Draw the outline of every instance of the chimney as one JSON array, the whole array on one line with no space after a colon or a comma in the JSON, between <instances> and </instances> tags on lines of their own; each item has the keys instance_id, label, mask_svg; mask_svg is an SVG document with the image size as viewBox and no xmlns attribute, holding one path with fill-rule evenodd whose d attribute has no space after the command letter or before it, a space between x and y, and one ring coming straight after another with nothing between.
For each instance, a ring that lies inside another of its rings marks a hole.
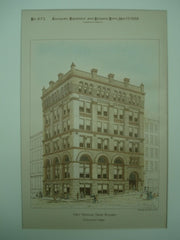
<instances>
[{"instance_id":1,"label":"chimney","mask_svg":"<svg viewBox=\"0 0 180 240\"><path fill-rule=\"evenodd\" d=\"M141 84L140 86L141 92L144 92L144 84Z\"/></svg>"},{"instance_id":2,"label":"chimney","mask_svg":"<svg viewBox=\"0 0 180 240\"><path fill-rule=\"evenodd\" d=\"M54 81L50 81L49 83L49 87L52 87L54 85Z\"/></svg>"},{"instance_id":3,"label":"chimney","mask_svg":"<svg viewBox=\"0 0 180 240\"><path fill-rule=\"evenodd\" d=\"M97 69L93 69L92 68L91 73L92 78L95 78L97 75L98 70Z\"/></svg>"},{"instance_id":4,"label":"chimney","mask_svg":"<svg viewBox=\"0 0 180 240\"><path fill-rule=\"evenodd\" d=\"M108 77L109 80L113 80L114 78L114 74L110 73L109 72Z\"/></svg>"},{"instance_id":5,"label":"chimney","mask_svg":"<svg viewBox=\"0 0 180 240\"><path fill-rule=\"evenodd\" d=\"M127 87L130 81L130 79L128 78L124 78L124 83L126 87Z\"/></svg>"},{"instance_id":6,"label":"chimney","mask_svg":"<svg viewBox=\"0 0 180 240\"><path fill-rule=\"evenodd\" d=\"M63 73L59 73L58 76L58 80L60 80L61 81L64 75Z\"/></svg>"},{"instance_id":7,"label":"chimney","mask_svg":"<svg viewBox=\"0 0 180 240\"><path fill-rule=\"evenodd\" d=\"M72 71L76 66L72 61L71 68Z\"/></svg>"}]
</instances>

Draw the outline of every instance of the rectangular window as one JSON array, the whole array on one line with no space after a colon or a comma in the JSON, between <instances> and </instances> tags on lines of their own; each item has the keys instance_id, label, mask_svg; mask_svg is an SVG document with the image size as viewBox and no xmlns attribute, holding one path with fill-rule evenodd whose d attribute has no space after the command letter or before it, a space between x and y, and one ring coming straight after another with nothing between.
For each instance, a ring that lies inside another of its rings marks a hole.
<instances>
[{"instance_id":1,"label":"rectangular window","mask_svg":"<svg viewBox=\"0 0 180 240\"><path fill-rule=\"evenodd\" d=\"M103 114L104 116L108 116L108 109L105 105L103 108Z\"/></svg>"},{"instance_id":2,"label":"rectangular window","mask_svg":"<svg viewBox=\"0 0 180 240\"><path fill-rule=\"evenodd\" d=\"M100 132L102 131L102 126L101 122L98 122L97 125L97 131Z\"/></svg>"},{"instance_id":3,"label":"rectangular window","mask_svg":"<svg viewBox=\"0 0 180 240\"><path fill-rule=\"evenodd\" d=\"M70 130L70 120L68 120L67 123L67 129Z\"/></svg>"},{"instance_id":4,"label":"rectangular window","mask_svg":"<svg viewBox=\"0 0 180 240\"><path fill-rule=\"evenodd\" d=\"M120 141L120 151L123 151L124 149L124 142L122 141Z\"/></svg>"},{"instance_id":5,"label":"rectangular window","mask_svg":"<svg viewBox=\"0 0 180 240\"><path fill-rule=\"evenodd\" d=\"M123 185L114 185L114 193L118 193L123 192Z\"/></svg>"},{"instance_id":6,"label":"rectangular window","mask_svg":"<svg viewBox=\"0 0 180 240\"><path fill-rule=\"evenodd\" d=\"M67 115L68 113L68 104L66 103L65 105L64 103L63 110L64 115Z\"/></svg>"},{"instance_id":7,"label":"rectangular window","mask_svg":"<svg viewBox=\"0 0 180 240\"><path fill-rule=\"evenodd\" d=\"M67 131L67 122L65 120L63 123L63 128L64 132Z\"/></svg>"},{"instance_id":8,"label":"rectangular window","mask_svg":"<svg viewBox=\"0 0 180 240\"><path fill-rule=\"evenodd\" d=\"M83 130L84 128L84 119L79 119L79 129Z\"/></svg>"},{"instance_id":9,"label":"rectangular window","mask_svg":"<svg viewBox=\"0 0 180 240\"><path fill-rule=\"evenodd\" d=\"M67 137L67 146L69 149L70 146L69 139Z\"/></svg>"},{"instance_id":10,"label":"rectangular window","mask_svg":"<svg viewBox=\"0 0 180 240\"><path fill-rule=\"evenodd\" d=\"M108 185L106 184L98 184L98 193L101 194L107 194L108 192Z\"/></svg>"},{"instance_id":11,"label":"rectangular window","mask_svg":"<svg viewBox=\"0 0 180 240\"><path fill-rule=\"evenodd\" d=\"M114 90L113 99L116 100L117 96L117 92L118 91Z\"/></svg>"},{"instance_id":12,"label":"rectangular window","mask_svg":"<svg viewBox=\"0 0 180 240\"><path fill-rule=\"evenodd\" d=\"M108 124L107 123L103 123L103 129L104 133L107 133L108 131Z\"/></svg>"},{"instance_id":13,"label":"rectangular window","mask_svg":"<svg viewBox=\"0 0 180 240\"><path fill-rule=\"evenodd\" d=\"M63 140L63 146L65 150L67 146L67 142L65 138Z\"/></svg>"},{"instance_id":14,"label":"rectangular window","mask_svg":"<svg viewBox=\"0 0 180 240\"><path fill-rule=\"evenodd\" d=\"M86 178L89 178L90 176L90 168L88 164L85 164L84 167L84 174Z\"/></svg>"},{"instance_id":15,"label":"rectangular window","mask_svg":"<svg viewBox=\"0 0 180 240\"><path fill-rule=\"evenodd\" d=\"M123 126L121 124L119 127L119 131L120 135L123 135Z\"/></svg>"},{"instance_id":16,"label":"rectangular window","mask_svg":"<svg viewBox=\"0 0 180 240\"><path fill-rule=\"evenodd\" d=\"M57 128L57 133L60 134L60 125L58 123Z\"/></svg>"},{"instance_id":17,"label":"rectangular window","mask_svg":"<svg viewBox=\"0 0 180 240\"><path fill-rule=\"evenodd\" d=\"M79 169L79 174L80 178L83 178L84 176L84 165L82 164L80 164Z\"/></svg>"},{"instance_id":18,"label":"rectangular window","mask_svg":"<svg viewBox=\"0 0 180 240\"><path fill-rule=\"evenodd\" d=\"M69 115L70 111L70 103L68 103L67 106L67 112Z\"/></svg>"},{"instance_id":19,"label":"rectangular window","mask_svg":"<svg viewBox=\"0 0 180 240\"><path fill-rule=\"evenodd\" d=\"M118 142L116 141L114 141L114 150L117 151L118 149Z\"/></svg>"},{"instance_id":20,"label":"rectangular window","mask_svg":"<svg viewBox=\"0 0 180 240\"><path fill-rule=\"evenodd\" d=\"M129 114L129 121L133 121L133 113L131 111Z\"/></svg>"},{"instance_id":21,"label":"rectangular window","mask_svg":"<svg viewBox=\"0 0 180 240\"><path fill-rule=\"evenodd\" d=\"M86 102L86 113L91 113L91 104L88 102Z\"/></svg>"},{"instance_id":22,"label":"rectangular window","mask_svg":"<svg viewBox=\"0 0 180 240\"><path fill-rule=\"evenodd\" d=\"M101 96L104 97L105 92L105 88L103 87L101 92Z\"/></svg>"},{"instance_id":23,"label":"rectangular window","mask_svg":"<svg viewBox=\"0 0 180 240\"><path fill-rule=\"evenodd\" d=\"M119 111L119 118L122 119L123 119L123 110L121 108Z\"/></svg>"},{"instance_id":24,"label":"rectangular window","mask_svg":"<svg viewBox=\"0 0 180 240\"><path fill-rule=\"evenodd\" d=\"M137 152L139 152L139 144L137 143L135 143L134 147L134 151Z\"/></svg>"},{"instance_id":25,"label":"rectangular window","mask_svg":"<svg viewBox=\"0 0 180 240\"><path fill-rule=\"evenodd\" d=\"M104 149L108 149L108 140L106 138L104 141Z\"/></svg>"},{"instance_id":26,"label":"rectangular window","mask_svg":"<svg viewBox=\"0 0 180 240\"><path fill-rule=\"evenodd\" d=\"M138 120L138 113L136 111L134 114L134 121L137 122Z\"/></svg>"},{"instance_id":27,"label":"rectangular window","mask_svg":"<svg viewBox=\"0 0 180 240\"><path fill-rule=\"evenodd\" d=\"M133 131L132 127L129 127L129 136L133 137L131 136L133 136Z\"/></svg>"},{"instance_id":28,"label":"rectangular window","mask_svg":"<svg viewBox=\"0 0 180 240\"><path fill-rule=\"evenodd\" d=\"M97 172L98 178L101 178L101 166L99 164L98 167L97 171L98 173Z\"/></svg>"},{"instance_id":29,"label":"rectangular window","mask_svg":"<svg viewBox=\"0 0 180 240\"><path fill-rule=\"evenodd\" d=\"M86 119L86 130L89 130L87 131L91 130L91 121L88 119Z\"/></svg>"},{"instance_id":30,"label":"rectangular window","mask_svg":"<svg viewBox=\"0 0 180 240\"><path fill-rule=\"evenodd\" d=\"M106 93L106 94L107 99L109 96L110 90L111 89L107 88Z\"/></svg>"},{"instance_id":31,"label":"rectangular window","mask_svg":"<svg viewBox=\"0 0 180 240\"><path fill-rule=\"evenodd\" d=\"M117 119L118 117L118 111L115 107L114 112L114 119Z\"/></svg>"},{"instance_id":32,"label":"rectangular window","mask_svg":"<svg viewBox=\"0 0 180 240\"><path fill-rule=\"evenodd\" d=\"M86 83L84 83L84 93L86 93L88 88L88 84Z\"/></svg>"},{"instance_id":33,"label":"rectangular window","mask_svg":"<svg viewBox=\"0 0 180 240\"><path fill-rule=\"evenodd\" d=\"M78 87L80 93L82 90L83 83L81 82L79 82L79 89Z\"/></svg>"},{"instance_id":34,"label":"rectangular window","mask_svg":"<svg viewBox=\"0 0 180 240\"><path fill-rule=\"evenodd\" d=\"M89 94L92 94L93 85L91 83L89 86Z\"/></svg>"},{"instance_id":35,"label":"rectangular window","mask_svg":"<svg viewBox=\"0 0 180 240\"><path fill-rule=\"evenodd\" d=\"M114 134L118 134L118 126L116 125L114 125Z\"/></svg>"},{"instance_id":36,"label":"rectangular window","mask_svg":"<svg viewBox=\"0 0 180 240\"><path fill-rule=\"evenodd\" d=\"M97 92L97 96L100 96L101 88L102 87L98 87Z\"/></svg>"},{"instance_id":37,"label":"rectangular window","mask_svg":"<svg viewBox=\"0 0 180 240\"><path fill-rule=\"evenodd\" d=\"M129 144L129 151L132 152L133 152L133 145L131 141Z\"/></svg>"},{"instance_id":38,"label":"rectangular window","mask_svg":"<svg viewBox=\"0 0 180 240\"><path fill-rule=\"evenodd\" d=\"M84 112L84 102L80 101L79 104L79 110L80 112Z\"/></svg>"},{"instance_id":39,"label":"rectangular window","mask_svg":"<svg viewBox=\"0 0 180 240\"><path fill-rule=\"evenodd\" d=\"M91 148L91 138L89 137L87 137L86 144L87 148Z\"/></svg>"},{"instance_id":40,"label":"rectangular window","mask_svg":"<svg viewBox=\"0 0 180 240\"><path fill-rule=\"evenodd\" d=\"M136 128L134 128L134 137L138 137L138 129Z\"/></svg>"},{"instance_id":41,"label":"rectangular window","mask_svg":"<svg viewBox=\"0 0 180 240\"><path fill-rule=\"evenodd\" d=\"M108 185L107 184L103 184L103 194L107 194L108 192Z\"/></svg>"},{"instance_id":42,"label":"rectangular window","mask_svg":"<svg viewBox=\"0 0 180 240\"><path fill-rule=\"evenodd\" d=\"M101 105L97 105L97 114L99 115L103 114L102 113Z\"/></svg>"},{"instance_id":43,"label":"rectangular window","mask_svg":"<svg viewBox=\"0 0 180 240\"><path fill-rule=\"evenodd\" d=\"M79 138L79 145L80 147L84 147L84 138L85 137L81 136Z\"/></svg>"},{"instance_id":44,"label":"rectangular window","mask_svg":"<svg viewBox=\"0 0 180 240\"><path fill-rule=\"evenodd\" d=\"M57 129L55 125L54 127L54 135L55 137L57 133Z\"/></svg>"},{"instance_id":45,"label":"rectangular window","mask_svg":"<svg viewBox=\"0 0 180 240\"><path fill-rule=\"evenodd\" d=\"M99 139L98 140L97 146L98 144L97 148L100 149L102 148L102 141L103 140Z\"/></svg>"}]
</instances>

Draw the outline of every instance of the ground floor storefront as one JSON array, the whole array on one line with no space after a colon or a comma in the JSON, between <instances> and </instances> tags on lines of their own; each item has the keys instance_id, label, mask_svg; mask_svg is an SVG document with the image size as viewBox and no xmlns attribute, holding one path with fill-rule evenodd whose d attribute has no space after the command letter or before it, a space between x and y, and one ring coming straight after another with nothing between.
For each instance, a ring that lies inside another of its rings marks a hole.
<instances>
[{"instance_id":1,"label":"ground floor storefront","mask_svg":"<svg viewBox=\"0 0 180 240\"><path fill-rule=\"evenodd\" d=\"M143 182L136 179L136 176L132 175L127 181L123 181L121 180L117 181L113 180L80 180L82 179L60 181L44 183L44 196L47 197L55 197L76 199L80 199L85 198L89 196L106 195L111 195L122 194L126 192L131 190L142 191L143 187Z\"/></svg>"}]
</instances>

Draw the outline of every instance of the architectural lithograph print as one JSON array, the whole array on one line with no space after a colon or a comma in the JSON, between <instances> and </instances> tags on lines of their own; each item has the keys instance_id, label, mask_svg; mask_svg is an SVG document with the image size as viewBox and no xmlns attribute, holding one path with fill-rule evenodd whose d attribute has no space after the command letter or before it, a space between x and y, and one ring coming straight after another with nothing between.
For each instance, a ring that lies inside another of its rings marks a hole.
<instances>
[{"instance_id":1,"label":"architectural lithograph print","mask_svg":"<svg viewBox=\"0 0 180 240\"><path fill-rule=\"evenodd\" d=\"M167 80L166 11L124 11L120 10L84 11L71 10L47 11L22 11L22 73L21 85L22 163L23 227L28 228L131 228L159 228L166 227L167 182Z\"/></svg>"}]
</instances>

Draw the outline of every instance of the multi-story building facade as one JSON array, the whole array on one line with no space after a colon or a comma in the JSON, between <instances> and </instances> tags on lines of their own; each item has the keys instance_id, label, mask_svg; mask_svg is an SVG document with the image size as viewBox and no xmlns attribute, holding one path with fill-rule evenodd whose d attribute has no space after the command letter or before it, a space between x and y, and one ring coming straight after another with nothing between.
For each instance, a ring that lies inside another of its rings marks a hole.
<instances>
[{"instance_id":1,"label":"multi-story building facade","mask_svg":"<svg viewBox=\"0 0 180 240\"><path fill-rule=\"evenodd\" d=\"M159 162L159 151L160 147L159 138L159 121L154 119L146 118L145 117L144 135L145 133L144 150L144 160L145 170L144 181L144 185L152 191L158 193L159 191L159 177L160 173Z\"/></svg>"},{"instance_id":2,"label":"multi-story building facade","mask_svg":"<svg viewBox=\"0 0 180 240\"><path fill-rule=\"evenodd\" d=\"M34 198L42 196L43 190L43 147L42 145L43 135L42 131L38 133L31 136L30 141L31 146L30 149L30 181L31 193L31 197Z\"/></svg>"},{"instance_id":3,"label":"multi-story building facade","mask_svg":"<svg viewBox=\"0 0 180 240\"><path fill-rule=\"evenodd\" d=\"M125 78L123 82L114 79L114 75L110 74L106 77L98 75L96 69L92 69L90 73L76 69L73 63L70 70L65 75L60 73L56 82L51 81L47 89L43 88L41 97L42 101L44 125L43 130L43 156L44 168L43 191L45 196L49 196L58 195L59 197L68 196L72 198L78 198L86 195L115 194L131 190L140 190L143 188L144 174L144 85L136 86L130 84L129 79Z\"/></svg>"}]
</instances>

